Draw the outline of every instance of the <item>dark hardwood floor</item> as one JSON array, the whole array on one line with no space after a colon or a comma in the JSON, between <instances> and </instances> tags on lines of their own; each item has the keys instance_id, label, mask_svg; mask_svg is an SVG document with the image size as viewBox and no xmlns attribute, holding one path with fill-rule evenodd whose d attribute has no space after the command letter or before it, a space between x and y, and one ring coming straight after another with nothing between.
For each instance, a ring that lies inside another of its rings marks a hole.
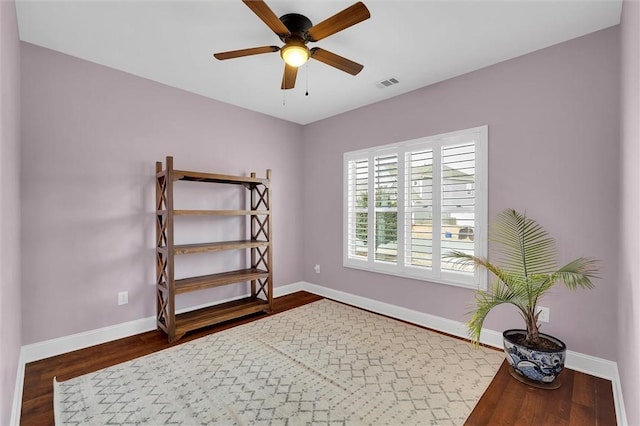
<instances>
[{"instance_id":1,"label":"dark hardwood floor","mask_svg":"<svg viewBox=\"0 0 640 426\"><path fill-rule=\"evenodd\" d=\"M616 425L616 419L613 396L612 385L610 381L567 369L566 368L556 380L561 380L560 388L553 390L538 389L524 384L510 376L508 363L505 361L464 425L565 425L579 426L596 425Z\"/></svg>"},{"instance_id":2,"label":"dark hardwood floor","mask_svg":"<svg viewBox=\"0 0 640 426\"><path fill-rule=\"evenodd\" d=\"M562 386L556 390L541 390L522 384L511 377L505 362L467 421L468 425L616 425L611 382L567 369L562 374L558 380L562 380ZM258 314L190 333L172 345L167 342L166 335L159 331L153 331L26 364L25 372L21 425L38 426L54 425L53 404L53 378L63 381L213 333L265 317L267 314ZM321 297L305 292L300 292L275 299L273 315L321 299Z\"/></svg>"}]
</instances>

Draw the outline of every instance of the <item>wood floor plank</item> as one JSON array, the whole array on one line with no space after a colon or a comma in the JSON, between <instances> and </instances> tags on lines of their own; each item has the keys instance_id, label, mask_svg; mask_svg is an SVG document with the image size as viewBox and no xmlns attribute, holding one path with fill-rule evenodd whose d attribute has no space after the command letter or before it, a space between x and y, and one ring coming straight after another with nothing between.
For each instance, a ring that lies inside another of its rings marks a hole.
<instances>
[{"instance_id":1,"label":"wood floor plank","mask_svg":"<svg viewBox=\"0 0 640 426\"><path fill-rule=\"evenodd\" d=\"M585 426L592 425L607 426L616 424L611 382L569 370L563 371L563 382L560 390L552 391L536 389L521 383L511 377L508 365L505 361L465 424L470 425L576 425ZM63 381L142 356L182 343L322 299L322 297L305 292L299 292L274 299L274 311L270 314L257 314L191 332L174 344L168 344L166 335L160 331L153 331L38 361L27 364L25 368L21 425L30 426L54 426L53 401L53 376Z\"/></svg>"},{"instance_id":2,"label":"wood floor plank","mask_svg":"<svg viewBox=\"0 0 640 426\"><path fill-rule=\"evenodd\" d=\"M572 402L578 404L582 405L587 407L595 405L595 377L586 375L577 375L574 380L572 398Z\"/></svg>"},{"instance_id":3,"label":"wood floor plank","mask_svg":"<svg viewBox=\"0 0 640 426\"><path fill-rule=\"evenodd\" d=\"M569 426L579 426L587 424L595 424L593 421L594 416L593 409L590 407L578 404L579 405L574 406L570 414L570 419Z\"/></svg>"},{"instance_id":4,"label":"wood floor plank","mask_svg":"<svg viewBox=\"0 0 640 426\"><path fill-rule=\"evenodd\" d=\"M616 419L615 408L615 404L613 394L613 389L611 381L600 378L595 378L595 411L596 423L599 425L605 425L612 424L611 421Z\"/></svg>"}]
</instances>

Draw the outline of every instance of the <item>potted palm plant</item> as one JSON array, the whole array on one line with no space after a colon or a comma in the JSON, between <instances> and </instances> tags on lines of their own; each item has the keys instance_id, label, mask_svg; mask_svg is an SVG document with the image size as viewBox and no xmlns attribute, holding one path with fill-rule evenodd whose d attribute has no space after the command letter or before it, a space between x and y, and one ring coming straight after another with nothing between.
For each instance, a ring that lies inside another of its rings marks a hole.
<instances>
[{"instance_id":1,"label":"potted palm plant","mask_svg":"<svg viewBox=\"0 0 640 426\"><path fill-rule=\"evenodd\" d=\"M469 335L474 343L478 344L485 319L492 308L505 303L515 305L525 322L526 330L506 330L503 334L504 347L507 359L513 370L521 376L543 385L552 383L564 367L566 345L557 338L540 332L538 305L539 300L557 283L563 283L570 289L584 288L589 289L593 287L592 279L597 277L599 262L594 259L582 257L572 261L561 268L557 267L555 240L535 221L512 209L507 209L499 214L489 236L493 259L480 258L460 251L451 251L445 256L462 265L485 269L493 274L493 279L487 290L479 290L476 295L476 304L468 325Z\"/></svg>"}]
</instances>

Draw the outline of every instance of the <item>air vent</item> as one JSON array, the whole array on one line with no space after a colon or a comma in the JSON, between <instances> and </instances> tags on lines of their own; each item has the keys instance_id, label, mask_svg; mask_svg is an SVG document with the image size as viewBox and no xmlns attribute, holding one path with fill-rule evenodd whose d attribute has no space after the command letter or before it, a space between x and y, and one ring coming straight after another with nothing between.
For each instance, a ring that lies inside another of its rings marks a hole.
<instances>
[{"instance_id":1,"label":"air vent","mask_svg":"<svg viewBox=\"0 0 640 426\"><path fill-rule=\"evenodd\" d=\"M395 85L399 83L399 81L397 78L393 77L384 80L377 83L376 82L377 87L382 88L386 88Z\"/></svg>"}]
</instances>

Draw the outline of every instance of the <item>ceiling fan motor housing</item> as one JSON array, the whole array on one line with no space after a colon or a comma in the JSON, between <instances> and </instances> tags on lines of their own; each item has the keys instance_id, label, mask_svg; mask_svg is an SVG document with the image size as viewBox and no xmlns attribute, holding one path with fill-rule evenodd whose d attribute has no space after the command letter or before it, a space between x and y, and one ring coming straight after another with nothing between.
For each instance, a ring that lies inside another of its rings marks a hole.
<instances>
[{"instance_id":1,"label":"ceiling fan motor housing","mask_svg":"<svg viewBox=\"0 0 640 426\"><path fill-rule=\"evenodd\" d=\"M309 42L307 32L312 26L312 22L304 15L293 13L283 15L278 19L286 26L290 33L290 35L284 36L280 36L280 39L285 43L291 39L301 39L305 43Z\"/></svg>"}]
</instances>

